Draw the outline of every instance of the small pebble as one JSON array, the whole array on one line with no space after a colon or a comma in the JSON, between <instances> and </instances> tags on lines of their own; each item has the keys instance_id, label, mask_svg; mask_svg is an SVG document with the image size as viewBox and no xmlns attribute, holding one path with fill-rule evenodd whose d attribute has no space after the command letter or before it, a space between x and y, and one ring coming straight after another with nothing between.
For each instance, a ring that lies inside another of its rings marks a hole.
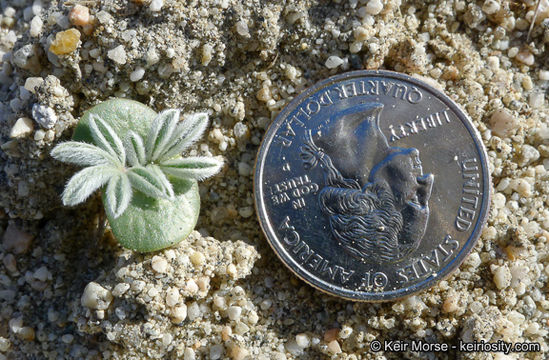
<instances>
[{"instance_id":1,"label":"small pebble","mask_svg":"<svg viewBox=\"0 0 549 360\"><path fill-rule=\"evenodd\" d=\"M224 350L224 349L223 345L219 344L210 347L210 359L215 360L219 359L222 357Z\"/></svg>"},{"instance_id":2,"label":"small pebble","mask_svg":"<svg viewBox=\"0 0 549 360\"><path fill-rule=\"evenodd\" d=\"M352 328L348 326L344 326L340 331L339 334L339 338L343 339L347 339L352 334L353 330Z\"/></svg>"},{"instance_id":3,"label":"small pebble","mask_svg":"<svg viewBox=\"0 0 549 360\"><path fill-rule=\"evenodd\" d=\"M234 345L230 350L230 356L232 360L243 360L249 355L249 351L246 349L237 345Z\"/></svg>"},{"instance_id":4,"label":"small pebble","mask_svg":"<svg viewBox=\"0 0 549 360\"><path fill-rule=\"evenodd\" d=\"M187 308L186 304L181 304L181 305L174 307L171 312L172 322L177 324L183 322L187 317Z\"/></svg>"},{"instance_id":5,"label":"small pebble","mask_svg":"<svg viewBox=\"0 0 549 360\"><path fill-rule=\"evenodd\" d=\"M44 83L44 79L40 77L30 77L26 79L24 86L25 89L30 92L34 94L35 94L38 87Z\"/></svg>"},{"instance_id":6,"label":"small pebble","mask_svg":"<svg viewBox=\"0 0 549 360\"><path fill-rule=\"evenodd\" d=\"M483 5L482 8L482 9L487 15L491 15L494 14L500 10L500 3L494 0L486 0Z\"/></svg>"},{"instance_id":7,"label":"small pebble","mask_svg":"<svg viewBox=\"0 0 549 360\"><path fill-rule=\"evenodd\" d=\"M38 103L35 103L32 108L32 115L35 121L42 127L46 129L50 129L54 126L58 119L55 111L51 108Z\"/></svg>"},{"instance_id":8,"label":"small pebble","mask_svg":"<svg viewBox=\"0 0 549 360\"><path fill-rule=\"evenodd\" d=\"M341 353L341 348L338 341L336 340L334 340L328 343L328 351L333 354L337 354Z\"/></svg>"},{"instance_id":9,"label":"small pebble","mask_svg":"<svg viewBox=\"0 0 549 360\"><path fill-rule=\"evenodd\" d=\"M141 67L137 67L130 75L130 81L135 82L136 82L142 79L145 73L145 69Z\"/></svg>"},{"instance_id":10,"label":"small pebble","mask_svg":"<svg viewBox=\"0 0 549 360\"><path fill-rule=\"evenodd\" d=\"M327 58L325 65L328 69L332 69L336 68L345 62L341 58L340 57L333 55Z\"/></svg>"},{"instance_id":11,"label":"small pebble","mask_svg":"<svg viewBox=\"0 0 549 360\"><path fill-rule=\"evenodd\" d=\"M531 108L536 109L542 108L544 104L545 100L545 96L543 92L537 91L535 91L529 94L529 104Z\"/></svg>"},{"instance_id":12,"label":"small pebble","mask_svg":"<svg viewBox=\"0 0 549 360\"><path fill-rule=\"evenodd\" d=\"M199 289L198 285L196 283L193 279L189 279L186 283L185 287L185 291L186 291L192 295L197 293Z\"/></svg>"},{"instance_id":13,"label":"small pebble","mask_svg":"<svg viewBox=\"0 0 549 360\"><path fill-rule=\"evenodd\" d=\"M77 48L80 41L81 33L76 29L72 28L65 31L59 32L56 35L55 40L51 44L49 49L53 54L58 55L66 55L74 52Z\"/></svg>"},{"instance_id":14,"label":"small pebble","mask_svg":"<svg viewBox=\"0 0 549 360\"><path fill-rule=\"evenodd\" d=\"M204 264L205 260L205 259L204 255L201 252L195 251L190 255L190 259L192 263L196 266L200 266Z\"/></svg>"},{"instance_id":15,"label":"small pebble","mask_svg":"<svg viewBox=\"0 0 549 360\"><path fill-rule=\"evenodd\" d=\"M367 3L366 8L366 12L371 15L376 15L380 13L383 9L383 4L381 0L371 0Z\"/></svg>"},{"instance_id":16,"label":"small pebble","mask_svg":"<svg viewBox=\"0 0 549 360\"><path fill-rule=\"evenodd\" d=\"M244 21L238 21L235 25L236 32L241 36L244 37L250 37L248 26L246 22Z\"/></svg>"},{"instance_id":17,"label":"small pebble","mask_svg":"<svg viewBox=\"0 0 549 360\"><path fill-rule=\"evenodd\" d=\"M84 26L89 24L90 22L90 15L89 8L85 6L78 4L73 7L69 13L69 20L73 25L80 26Z\"/></svg>"},{"instance_id":18,"label":"small pebble","mask_svg":"<svg viewBox=\"0 0 549 360\"><path fill-rule=\"evenodd\" d=\"M5 231L3 237L3 247L5 251L11 251L16 254L20 254L24 253L28 251L31 244L33 238L31 235L24 232L18 229L16 225L10 224Z\"/></svg>"},{"instance_id":19,"label":"small pebble","mask_svg":"<svg viewBox=\"0 0 549 360\"><path fill-rule=\"evenodd\" d=\"M81 298L81 302L82 306L92 309L100 310L104 310L108 308L110 304L113 299L112 293L97 283L91 281L85 288L83 294Z\"/></svg>"},{"instance_id":20,"label":"small pebble","mask_svg":"<svg viewBox=\"0 0 549 360\"><path fill-rule=\"evenodd\" d=\"M33 132L34 128L32 119L25 117L18 119L12 128L10 132L10 137L13 138L21 138L25 137Z\"/></svg>"},{"instance_id":21,"label":"small pebble","mask_svg":"<svg viewBox=\"0 0 549 360\"><path fill-rule=\"evenodd\" d=\"M126 293L130 286L128 283L119 283L113 288L112 295L115 297L119 297Z\"/></svg>"},{"instance_id":22,"label":"small pebble","mask_svg":"<svg viewBox=\"0 0 549 360\"><path fill-rule=\"evenodd\" d=\"M74 338L74 336L70 334L66 334L61 337L61 341L66 344L71 344L73 342Z\"/></svg>"},{"instance_id":23,"label":"small pebble","mask_svg":"<svg viewBox=\"0 0 549 360\"><path fill-rule=\"evenodd\" d=\"M0 337L0 352L7 352L9 349L11 345L10 340L6 338L2 337Z\"/></svg>"},{"instance_id":24,"label":"small pebble","mask_svg":"<svg viewBox=\"0 0 549 360\"><path fill-rule=\"evenodd\" d=\"M231 320L236 321L240 319L242 311L242 308L238 306L230 306L227 310L227 314Z\"/></svg>"},{"instance_id":25,"label":"small pebble","mask_svg":"<svg viewBox=\"0 0 549 360\"><path fill-rule=\"evenodd\" d=\"M533 54L528 50L522 50L517 53L515 59L516 57L516 60L528 66L532 66L535 62L535 58Z\"/></svg>"},{"instance_id":26,"label":"small pebble","mask_svg":"<svg viewBox=\"0 0 549 360\"><path fill-rule=\"evenodd\" d=\"M200 317L201 313L199 305L195 302L194 302L187 306L187 315L189 319L189 320L193 321L196 319Z\"/></svg>"},{"instance_id":27,"label":"small pebble","mask_svg":"<svg viewBox=\"0 0 549 360\"><path fill-rule=\"evenodd\" d=\"M43 22L40 16L33 16L35 17L31 20L30 25L29 33L32 37L36 37L40 36L43 30Z\"/></svg>"},{"instance_id":28,"label":"small pebble","mask_svg":"<svg viewBox=\"0 0 549 360\"><path fill-rule=\"evenodd\" d=\"M545 81L549 81L549 70L540 70L538 74L540 80Z\"/></svg>"},{"instance_id":29,"label":"small pebble","mask_svg":"<svg viewBox=\"0 0 549 360\"><path fill-rule=\"evenodd\" d=\"M51 271L50 273L46 266L43 266L34 272L33 277L38 280L44 282L48 280L51 280L52 276Z\"/></svg>"},{"instance_id":30,"label":"small pebble","mask_svg":"<svg viewBox=\"0 0 549 360\"><path fill-rule=\"evenodd\" d=\"M493 276L493 280L498 289L504 289L510 286L512 277L509 268L506 266L497 266L492 270Z\"/></svg>"},{"instance_id":31,"label":"small pebble","mask_svg":"<svg viewBox=\"0 0 549 360\"><path fill-rule=\"evenodd\" d=\"M164 4L163 0L152 0L149 6L150 11L155 12L159 12L162 8Z\"/></svg>"},{"instance_id":32,"label":"small pebble","mask_svg":"<svg viewBox=\"0 0 549 360\"><path fill-rule=\"evenodd\" d=\"M168 307L172 307L174 306L178 303L180 298L180 294L178 289L174 287L170 287L172 288L169 288L166 294L166 305L170 306Z\"/></svg>"},{"instance_id":33,"label":"small pebble","mask_svg":"<svg viewBox=\"0 0 549 360\"><path fill-rule=\"evenodd\" d=\"M16 272L17 270L17 265L16 260L14 255L10 253L9 253L5 255L3 259L3 263L6 269L10 272Z\"/></svg>"},{"instance_id":34,"label":"small pebble","mask_svg":"<svg viewBox=\"0 0 549 360\"><path fill-rule=\"evenodd\" d=\"M505 138L513 134L519 124L518 119L514 116L506 109L497 109L492 115L489 121L490 126L492 130L497 136Z\"/></svg>"},{"instance_id":35,"label":"small pebble","mask_svg":"<svg viewBox=\"0 0 549 360\"><path fill-rule=\"evenodd\" d=\"M107 57L112 60L116 63L122 65L126 64L127 59L126 58L126 52L123 45L120 45L112 49L107 52Z\"/></svg>"},{"instance_id":36,"label":"small pebble","mask_svg":"<svg viewBox=\"0 0 549 360\"><path fill-rule=\"evenodd\" d=\"M151 262L151 266L154 271L158 273L164 273L166 272L168 268L168 264L166 260L162 257L156 255L152 258Z\"/></svg>"},{"instance_id":37,"label":"small pebble","mask_svg":"<svg viewBox=\"0 0 549 360\"><path fill-rule=\"evenodd\" d=\"M186 348L184 352L184 360L195 360L196 358L195 351L191 348Z\"/></svg>"},{"instance_id":38,"label":"small pebble","mask_svg":"<svg viewBox=\"0 0 549 360\"><path fill-rule=\"evenodd\" d=\"M303 349L308 348L310 345L310 340L308 335L304 333L296 335L295 339L298 346Z\"/></svg>"},{"instance_id":39,"label":"small pebble","mask_svg":"<svg viewBox=\"0 0 549 360\"><path fill-rule=\"evenodd\" d=\"M520 152L521 157L519 163L521 166L527 165L533 162L534 162L540 158L540 152L534 147L530 145L526 144L524 144L521 149L521 154Z\"/></svg>"}]
</instances>

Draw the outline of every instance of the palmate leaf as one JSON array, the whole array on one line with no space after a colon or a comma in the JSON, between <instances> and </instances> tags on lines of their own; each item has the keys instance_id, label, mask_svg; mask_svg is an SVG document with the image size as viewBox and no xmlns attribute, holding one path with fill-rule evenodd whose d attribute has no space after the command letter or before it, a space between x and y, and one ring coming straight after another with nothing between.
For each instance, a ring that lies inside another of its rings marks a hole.
<instances>
[{"instance_id":1,"label":"palmate leaf","mask_svg":"<svg viewBox=\"0 0 549 360\"><path fill-rule=\"evenodd\" d=\"M162 171L167 174L182 179L188 179L203 180L216 174L221 169L223 162L217 158L207 157L189 157L185 158L180 158L163 161L159 166Z\"/></svg>"},{"instance_id":2,"label":"palmate leaf","mask_svg":"<svg viewBox=\"0 0 549 360\"><path fill-rule=\"evenodd\" d=\"M128 177L126 173L121 173L109 179L105 192L105 208L108 214L114 218L118 218L127 208L132 198L132 188Z\"/></svg>"},{"instance_id":3,"label":"palmate leaf","mask_svg":"<svg viewBox=\"0 0 549 360\"><path fill-rule=\"evenodd\" d=\"M130 169L127 173L132 187L146 195L153 198L170 198L170 194L173 194L173 190L170 183L168 181L169 189L166 188L166 185L163 179L159 178L155 171L146 167L138 166Z\"/></svg>"},{"instance_id":4,"label":"palmate leaf","mask_svg":"<svg viewBox=\"0 0 549 360\"><path fill-rule=\"evenodd\" d=\"M98 116L94 114L91 114L89 120L90 131L95 143L101 148L109 153L120 161L120 165L124 166L126 159L125 150L121 139L112 128L111 126Z\"/></svg>"},{"instance_id":5,"label":"palmate leaf","mask_svg":"<svg viewBox=\"0 0 549 360\"><path fill-rule=\"evenodd\" d=\"M141 136L134 132L130 130L124 142L126 150L127 161L130 166L146 166L146 158L145 147Z\"/></svg>"},{"instance_id":6,"label":"palmate leaf","mask_svg":"<svg viewBox=\"0 0 549 360\"><path fill-rule=\"evenodd\" d=\"M176 137L174 140L174 132L176 129L180 114L180 111L176 109L172 109L161 112L155 119L154 122L158 122L159 129L153 144L150 155L150 161L155 161L165 150L173 145L173 142L178 140ZM153 123L151 130L156 127Z\"/></svg>"},{"instance_id":7,"label":"palmate leaf","mask_svg":"<svg viewBox=\"0 0 549 360\"><path fill-rule=\"evenodd\" d=\"M98 165L85 168L74 175L69 181L66 186L62 196L63 204L67 206L72 206L83 202L95 191L106 183L112 178L120 174L120 170L110 165Z\"/></svg>"},{"instance_id":8,"label":"palmate leaf","mask_svg":"<svg viewBox=\"0 0 549 360\"><path fill-rule=\"evenodd\" d=\"M60 161L74 164L82 166L90 166L111 164L115 165L118 163L118 159L99 147L87 143L70 141L59 144L51 151L51 156Z\"/></svg>"},{"instance_id":9,"label":"palmate leaf","mask_svg":"<svg viewBox=\"0 0 549 360\"><path fill-rule=\"evenodd\" d=\"M203 134L208 125L208 113L196 113L188 116L180 123L179 123L174 131L170 142L170 146L166 146L163 152L157 156L157 160L161 162L178 156L200 138Z\"/></svg>"}]
</instances>

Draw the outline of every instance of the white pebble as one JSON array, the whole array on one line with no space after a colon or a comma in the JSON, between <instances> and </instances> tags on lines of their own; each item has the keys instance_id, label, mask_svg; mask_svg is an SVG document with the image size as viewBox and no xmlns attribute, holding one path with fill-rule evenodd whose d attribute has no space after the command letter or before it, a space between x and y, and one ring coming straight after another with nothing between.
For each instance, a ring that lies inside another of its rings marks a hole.
<instances>
[{"instance_id":1,"label":"white pebble","mask_svg":"<svg viewBox=\"0 0 549 360\"><path fill-rule=\"evenodd\" d=\"M238 306L230 306L227 310L227 314L231 320L236 321L240 319L242 311L242 308Z\"/></svg>"},{"instance_id":2,"label":"white pebble","mask_svg":"<svg viewBox=\"0 0 549 360\"><path fill-rule=\"evenodd\" d=\"M535 109L543 107L545 99L544 93L535 91L529 94L529 103L530 107Z\"/></svg>"},{"instance_id":3,"label":"white pebble","mask_svg":"<svg viewBox=\"0 0 549 360\"><path fill-rule=\"evenodd\" d=\"M193 279L189 279L186 283L185 289L188 293L192 294L196 294L198 292L199 288L195 281Z\"/></svg>"},{"instance_id":4,"label":"white pebble","mask_svg":"<svg viewBox=\"0 0 549 360\"><path fill-rule=\"evenodd\" d=\"M108 308L113 298L112 293L97 283L91 281L85 288L83 294L81 298L81 302L82 306L92 309L100 310L104 310Z\"/></svg>"},{"instance_id":5,"label":"white pebble","mask_svg":"<svg viewBox=\"0 0 549 360\"><path fill-rule=\"evenodd\" d=\"M510 136L519 125L518 119L511 114L508 110L504 109L497 109L492 115L489 122L492 130L497 136L504 137Z\"/></svg>"},{"instance_id":6,"label":"white pebble","mask_svg":"<svg viewBox=\"0 0 549 360\"><path fill-rule=\"evenodd\" d=\"M371 15L376 15L380 13L383 9L383 4L381 0L370 0L366 6L366 12Z\"/></svg>"},{"instance_id":7,"label":"white pebble","mask_svg":"<svg viewBox=\"0 0 549 360\"><path fill-rule=\"evenodd\" d=\"M187 307L184 303L182 305L174 307L171 313L172 318L172 322L177 324L183 322L187 317Z\"/></svg>"},{"instance_id":8,"label":"white pebble","mask_svg":"<svg viewBox=\"0 0 549 360\"><path fill-rule=\"evenodd\" d=\"M193 321L198 318L201 314L201 312L199 306L196 302L192 302L187 308L187 315L189 319L189 320Z\"/></svg>"},{"instance_id":9,"label":"white pebble","mask_svg":"<svg viewBox=\"0 0 549 360\"><path fill-rule=\"evenodd\" d=\"M195 251L190 255L190 259L192 263L196 266L200 266L204 264L205 260L205 257L201 252Z\"/></svg>"},{"instance_id":10,"label":"white pebble","mask_svg":"<svg viewBox=\"0 0 549 360\"><path fill-rule=\"evenodd\" d=\"M252 216L254 212L254 211L253 207L249 206L245 207L243 207L238 210L240 216L244 218L248 218Z\"/></svg>"},{"instance_id":11,"label":"white pebble","mask_svg":"<svg viewBox=\"0 0 549 360\"><path fill-rule=\"evenodd\" d=\"M0 352L5 352L9 349L11 344L9 339L2 337L0 337Z\"/></svg>"},{"instance_id":12,"label":"white pebble","mask_svg":"<svg viewBox=\"0 0 549 360\"><path fill-rule=\"evenodd\" d=\"M168 289L166 296L166 304L170 307L172 307L178 303L180 298L180 294L178 289L174 287L172 287Z\"/></svg>"},{"instance_id":13,"label":"white pebble","mask_svg":"<svg viewBox=\"0 0 549 360\"><path fill-rule=\"evenodd\" d=\"M210 347L210 359L215 360L219 359L222 357L224 350L224 349L223 345L219 344Z\"/></svg>"},{"instance_id":14,"label":"white pebble","mask_svg":"<svg viewBox=\"0 0 549 360\"><path fill-rule=\"evenodd\" d=\"M137 67L130 75L130 79L132 82L136 82L142 79L145 73L145 69L141 67Z\"/></svg>"},{"instance_id":15,"label":"white pebble","mask_svg":"<svg viewBox=\"0 0 549 360\"><path fill-rule=\"evenodd\" d=\"M152 258L151 262L151 266L154 271L158 273L164 273L167 271L168 265L167 261L162 257L156 255Z\"/></svg>"},{"instance_id":16,"label":"white pebble","mask_svg":"<svg viewBox=\"0 0 549 360\"><path fill-rule=\"evenodd\" d=\"M345 62L344 61L344 60L337 56L333 55L327 58L325 65L328 69L332 69L336 68Z\"/></svg>"},{"instance_id":17,"label":"white pebble","mask_svg":"<svg viewBox=\"0 0 549 360\"><path fill-rule=\"evenodd\" d=\"M24 86L24 88L28 91L32 93L35 93L37 88L38 87L44 83L44 79L40 77L30 77L26 79Z\"/></svg>"},{"instance_id":18,"label":"white pebble","mask_svg":"<svg viewBox=\"0 0 549 360\"><path fill-rule=\"evenodd\" d=\"M522 165L526 165L531 163L539 159L540 155L539 151L534 147L530 145L526 144L522 146L520 164Z\"/></svg>"},{"instance_id":19,"label":"white pebble","mask_svg":"<svg viewBox=\"0 0 549 360\"><path fill-rule=\"evenodd\" d=\"M511 283L512 276L511 275L509 268L506 266L497 266L496 268L492 270L493 276L493 280L498 289L503 289L508 287Z\"/></svg>"},{"instance_id":20,"label":"white pebble","mask_svg":"<svg viewBox=\"0 0 549 360\"><path fill-rule=\"evenodd\" d=\"M126 52L123 46L121 45L120 45L112 49L107 52L107 57L112 60L118 64L122 65L126 64Z\"/></svg>"},{"instance_id":21,"label":"white pebble","mask_svg":"<svg viewBox=\"0 0 549 360\"><path fill-rule=\"evenodd\" d=\"M485 13L489 15L494 14L500 10L500 5L497 1L493 0L486 0L483 5L482 8L482 9Z\"/></svg>"},{"instance_id":22,"label":"white pebble","mask_svg":"<svg viewBox=\"0 0 549 360\"><path fill-rule=\"evenodd\" d=\"M184 352L184 360L195 360L196 358L195 351L191 348L186 348Z\"/></svg>"},{"instance_id":23,"label":"white pebble","mask_svg":"<svg viewBox=\"0 0 549 360\"><path fill-rule=\"evenodd\" d=\"M154 12L158 12L162 9L163 5L164 5L163 0L152 0L149 6L150 11Z\"/></svg>"},{"instance_id":24,"label":"white pebble","mask_svg":"<svg viewBox=\"0 0 549 360\"><path fill-rule=\"evenodd\" d=\"M173 340L173 335L172 335L169 333L164 333L162 337L162 344L165 346L167 346L171 344Z\"/></svg>"},{"instance_id":25,"label":"white pebble","mask_svg":"<svg viewBox=\"0 0 549 360\"><path fill-rule=\"evenodd\" d=\"M308 335L304 333L296 335L295 339L298 346L303 349L309 347L310 345L310 340Z\"/></svg>"},{"instance_id":26,"label":"white pebble","mask_svg":"<svg viewBox=\"0 0 549 360\"><path fill-rule=\"evenodd\" d=\"M545 81L549 81L549 70L540 70L538 75L540 80Z\"/></svg>"},{"instance_id":27,"label":"white pebble","mask_svg":"<svg viewBox=\"0 0 549 360\"><path fill-rule=\"evenodd\" d=\"M31 20L30 24L30 28L29 32L32 37L38 37L42 33L43 27L43 22L40 17L41 16L36 16Z\"/></svg>"},{"instance_id":28,"label":"white pebble","mask_svg":"<svg viewBox=\"0 0 549 360\"><path fill-rule=\"evenodd\" d=\"M12 128L10 132L10 137L13 138L21 138L25 137L34 131L33 122L30 118L24 117L18 119Z\"/></svg>"},{"instance_id":29,"label":"white pebble","mask_svg":"<svg viewBox=\"0 0 549 360\"><path fill-rule=\"evenodd\" d=\"M130 286L128 283L118 283L113 289L112 294L113 296L118 297L122 296L125 292L126 293Z\"/></svg>"},{"instance_id":30,"label":"white pebble","mask_svg":"<svg viewBox=\"0 0 549 360\"><path fill-rule=\"evenodd\" d=\"M58 119L56 113L52 108L45 106L41 104L35 103L32 108L32 115L35 121L41 126L46 129L50 129L54 126Z\"/></svg>"},{"instance_id":31,"label":"white pebble","mask_svg":"<svg viewBox=\"0 0 549 360\"><path fill-rule=\"evenodd\" d=\"M238 21L235 25L236 32L241 36L245 37L249 37L250 36L248 26L246 22L244 21Z\"/></svg>"}]
</instances>

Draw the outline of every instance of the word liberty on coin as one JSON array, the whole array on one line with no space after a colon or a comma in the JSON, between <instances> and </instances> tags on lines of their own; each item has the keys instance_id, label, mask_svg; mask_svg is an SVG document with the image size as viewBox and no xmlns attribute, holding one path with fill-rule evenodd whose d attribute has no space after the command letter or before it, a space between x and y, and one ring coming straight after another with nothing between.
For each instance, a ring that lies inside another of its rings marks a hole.
<instances>
[{"instance_id":1,"label":"word liberty on coin","mask_svg":"<svg viewBox=\"0 0 549 360\"><path fill-rule=\"evenodd\" d=\"M304 92L288 105L267 131L258 155L254 182L256 207L262 228L275 252L290 269L306 282L331 294L354 300L379 301L396 299L428 287L457 268L474 245L485 222L489 205L490 183L485 151L479 136L465 113L448 97L423 82L402 74L385 71L358 71L328 78Z\"/></svg>"}]
</instances>

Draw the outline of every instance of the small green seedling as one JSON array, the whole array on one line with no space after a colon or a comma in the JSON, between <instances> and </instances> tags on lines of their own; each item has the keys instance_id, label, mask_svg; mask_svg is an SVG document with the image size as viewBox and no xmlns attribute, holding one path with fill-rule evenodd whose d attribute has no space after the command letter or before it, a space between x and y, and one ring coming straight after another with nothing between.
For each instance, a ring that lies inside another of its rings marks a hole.
<instances>
[{"instance_id":1,"label":"small green seedling","mask_svg":"<svg viewBox=\"0 0 549 360\"><path fill-rule=\"evenodd\" d=\"M62 196L64 205L71 206L84 202L92 193L101 188L105 211L114 235L123 246L142 252L158 250L175 244L187 237L196 224L200 206L197 182L216 174L222 166L222 161L209 157L184 157L180 155L201 137L208 124L208 116L205 112L189 115L181 122L179 110L169 109L157 115L144 105L130 100L116 99L100 104L86 113L80 122L73 137L74 141L58 144L50 154L57 160L86 167L74 175L67 184Z\"/></svg>"}]
</instances>

